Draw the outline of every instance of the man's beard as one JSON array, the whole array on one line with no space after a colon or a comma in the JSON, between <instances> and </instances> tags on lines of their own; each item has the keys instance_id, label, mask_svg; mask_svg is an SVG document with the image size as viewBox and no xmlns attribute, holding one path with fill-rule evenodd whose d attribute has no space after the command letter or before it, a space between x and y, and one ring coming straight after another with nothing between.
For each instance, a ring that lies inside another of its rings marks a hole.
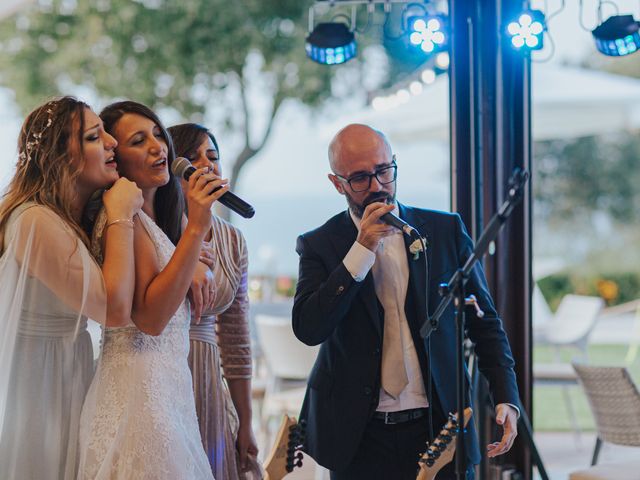
<instances>
[{"instance_id":1,"label":"man's beard","mask_svg":"<svg viewBox=\"0 0 640 480\"><path fill-rule=\"evenodd\" d=\"M382 202L388 204L394 204L396 199L395 190L392 195L391 195L386 192L377 192L371 194L365 198L362 205L357 204L350 194L350 193L345 191L345 195L350 210L356 217L361 219L365 209L369 204L376 202Z\"/></svg>"}]
</instances>

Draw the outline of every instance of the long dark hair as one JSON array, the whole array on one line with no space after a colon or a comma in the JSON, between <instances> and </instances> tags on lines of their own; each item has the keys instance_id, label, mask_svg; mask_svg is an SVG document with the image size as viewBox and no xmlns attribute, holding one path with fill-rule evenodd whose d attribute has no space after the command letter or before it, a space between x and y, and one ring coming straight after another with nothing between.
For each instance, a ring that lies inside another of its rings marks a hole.
<instances>
[{"instance_id":1,"label":"long dark hair","mask_svg":"<svg viewBox=\"0 0 640 480\"><path fill-rule=\"evenodd\" d=\"M201 125L194 123L186 123L177 125L168 128L168 131L172 138L175 150L176 156L180 156L189 158L204 140L207 135L210 138L219 154L220 152L218 144L214 136L209 129Z\"/></svg>"},{"instance_id":2,"label":"long dark hair","mask_svg":"<svg viewBox=\"0 0 640 480\"><path fill-rule=\"evenodd\" d=\"M182 217L185 211L185 207L183 195L179 180L173 174L171 167L175 157L174 147L171 137L157 115L148 107L135 101L123 101L110 104L104 108L100 114L105 130L113 135L117 122L126 114L136 114L147 118L154 122L161 131L161 135L168 148L168 154L167 158L169 170L169 180L167 184L157 189L153 206L157 224L174 244L178 244L181 234Z\"/></svg>"}]
</instances>

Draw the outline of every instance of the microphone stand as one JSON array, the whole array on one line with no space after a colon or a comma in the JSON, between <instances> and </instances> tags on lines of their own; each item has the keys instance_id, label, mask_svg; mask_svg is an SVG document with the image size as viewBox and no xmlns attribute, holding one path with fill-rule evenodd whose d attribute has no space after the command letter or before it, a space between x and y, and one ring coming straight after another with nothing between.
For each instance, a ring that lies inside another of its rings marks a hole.
<instances>
[{"instance_id":1,"label":"microphone stand","mask_svg":"<svg viewBox=\"0 0 640 480\"><path fill-rule=\"evenodd\" d=\"M479 316L483 315L473 297L466 298L465 287L472 269L475 265L484 255L490 243L494 241L501 228L508 218L513 209L522 198L523 188L529 176L528 171L515 168L508 183L509 187L507 197L480 236L473 251L462 268L458 268L449 281L439 286L439 291L442 298L434 314L429 318L428 314L420 330L421 336L425 339L438 328L442 315L452 300L456 309L456 359L457 413L457 421L458 433L456 439L456 476L458 480L464 480L466 476L466 457L464 439L464 413L466 393L465 382L464 337L465 311L465 305L470 304L475 306Z\"/></svg>"}]
</instances>

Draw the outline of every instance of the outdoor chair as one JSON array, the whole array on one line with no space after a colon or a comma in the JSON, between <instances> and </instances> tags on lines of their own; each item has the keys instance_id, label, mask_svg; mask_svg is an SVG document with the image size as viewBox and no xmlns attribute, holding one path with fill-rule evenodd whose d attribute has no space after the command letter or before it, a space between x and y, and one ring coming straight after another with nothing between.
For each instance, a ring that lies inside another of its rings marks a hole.
<instances>
[{"instance_id":1,"label":"outdoor chair","mask_svg":"<svg viewBox=\"0 0 640 480\"><path fill-rule=\"evenodd\" d=\"M579 426L568 388L571 385L576 385L578 381L576 374L570 363L562 361L562 350L571 349L579 354L573 356L573 360L587 361L587 350L589 337L594 328L599 314L604 304L603 300L599 297L586 296L570 294L564 297L553 317L546 325L544 335L544 340L539 343L549 345L553 348L554 362L550 363L534 363L533 368L534 381L538 384L560 385L571 423L575 432L580 433Z\"/></svg>"},{"instance_id":2,"label":"outdoor chair","mask_svg":"<svg viewBox=\"0 0 640 480\"><path fill-rule=\"evenodd\" d=\"M604 301L599 297L568 294L562 299L556 312L546 328L544 342L553 347L557 362L561 361L561 351L568 348L572 348L580 352L581 361L587 361L587 349L589 337L595 325L599 314L604 305Z\"/></svg>"},{"instance_id":3,"label":"outdoor chair","mask_svg":"<svg viewBox=\"0 0 640 480\"><path fill-rule=\"evenodd\" d=\"M609 442L617 445L634 446L640 447L640 394L637 388L625 367L606 367L590 366L574 363L573 366L579 378L589 402L596 423L597 437L591 464L596 465L603 442ZM637 456L640 458L640 448ZM640 469L637 473L640 479Z\"/></svg>"},{"instance_id":4,"label":"outdoor chair","mask_svg":"<svg viewBox=\"0 0 640 480\"><path fill-rule=\"evenodd\" d=\"M310 347L304 344L296 338L293 332L290 317L286 317L257 314L255 320L258 338L263 354L268 374L265 395L261 410L262 426L267 432L269 420L274 417L279 417L285 413L298 417L306 388L306 381L316 358L320 346Z\"/></svg>"}]
</instances>

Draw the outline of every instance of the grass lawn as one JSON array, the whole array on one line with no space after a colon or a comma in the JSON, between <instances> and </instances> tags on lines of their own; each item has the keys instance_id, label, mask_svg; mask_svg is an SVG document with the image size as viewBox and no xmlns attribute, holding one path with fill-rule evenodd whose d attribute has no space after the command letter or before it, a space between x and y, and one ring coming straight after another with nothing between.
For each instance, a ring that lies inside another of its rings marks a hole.
<instances>
[{"instance_id":1,"label":"grass lawn","mask_svg":"<svg viewBox=\"0 0 640 480\"><path fill-rule=\"evenodd\" d=\"M566 387L545 385L536 385L534 389L533 402L533 422L535 431L571 431L572 427L563 392L563 388L567 388L581 429L586 430L595 430L594 424L589 405L580 385ZM589 363L593 365L612 366L625 366L625 359L628 349L627 345L591 345L589 349ZM553 353L550 347L537 345L534 349L534 362L546 363L554 361ZM627 366L636 384L640 387L640 355L638 355L631 366ZM563 360L570 361L573 353L569 351L563 356Z\"/></svg>"}]
</instances>

